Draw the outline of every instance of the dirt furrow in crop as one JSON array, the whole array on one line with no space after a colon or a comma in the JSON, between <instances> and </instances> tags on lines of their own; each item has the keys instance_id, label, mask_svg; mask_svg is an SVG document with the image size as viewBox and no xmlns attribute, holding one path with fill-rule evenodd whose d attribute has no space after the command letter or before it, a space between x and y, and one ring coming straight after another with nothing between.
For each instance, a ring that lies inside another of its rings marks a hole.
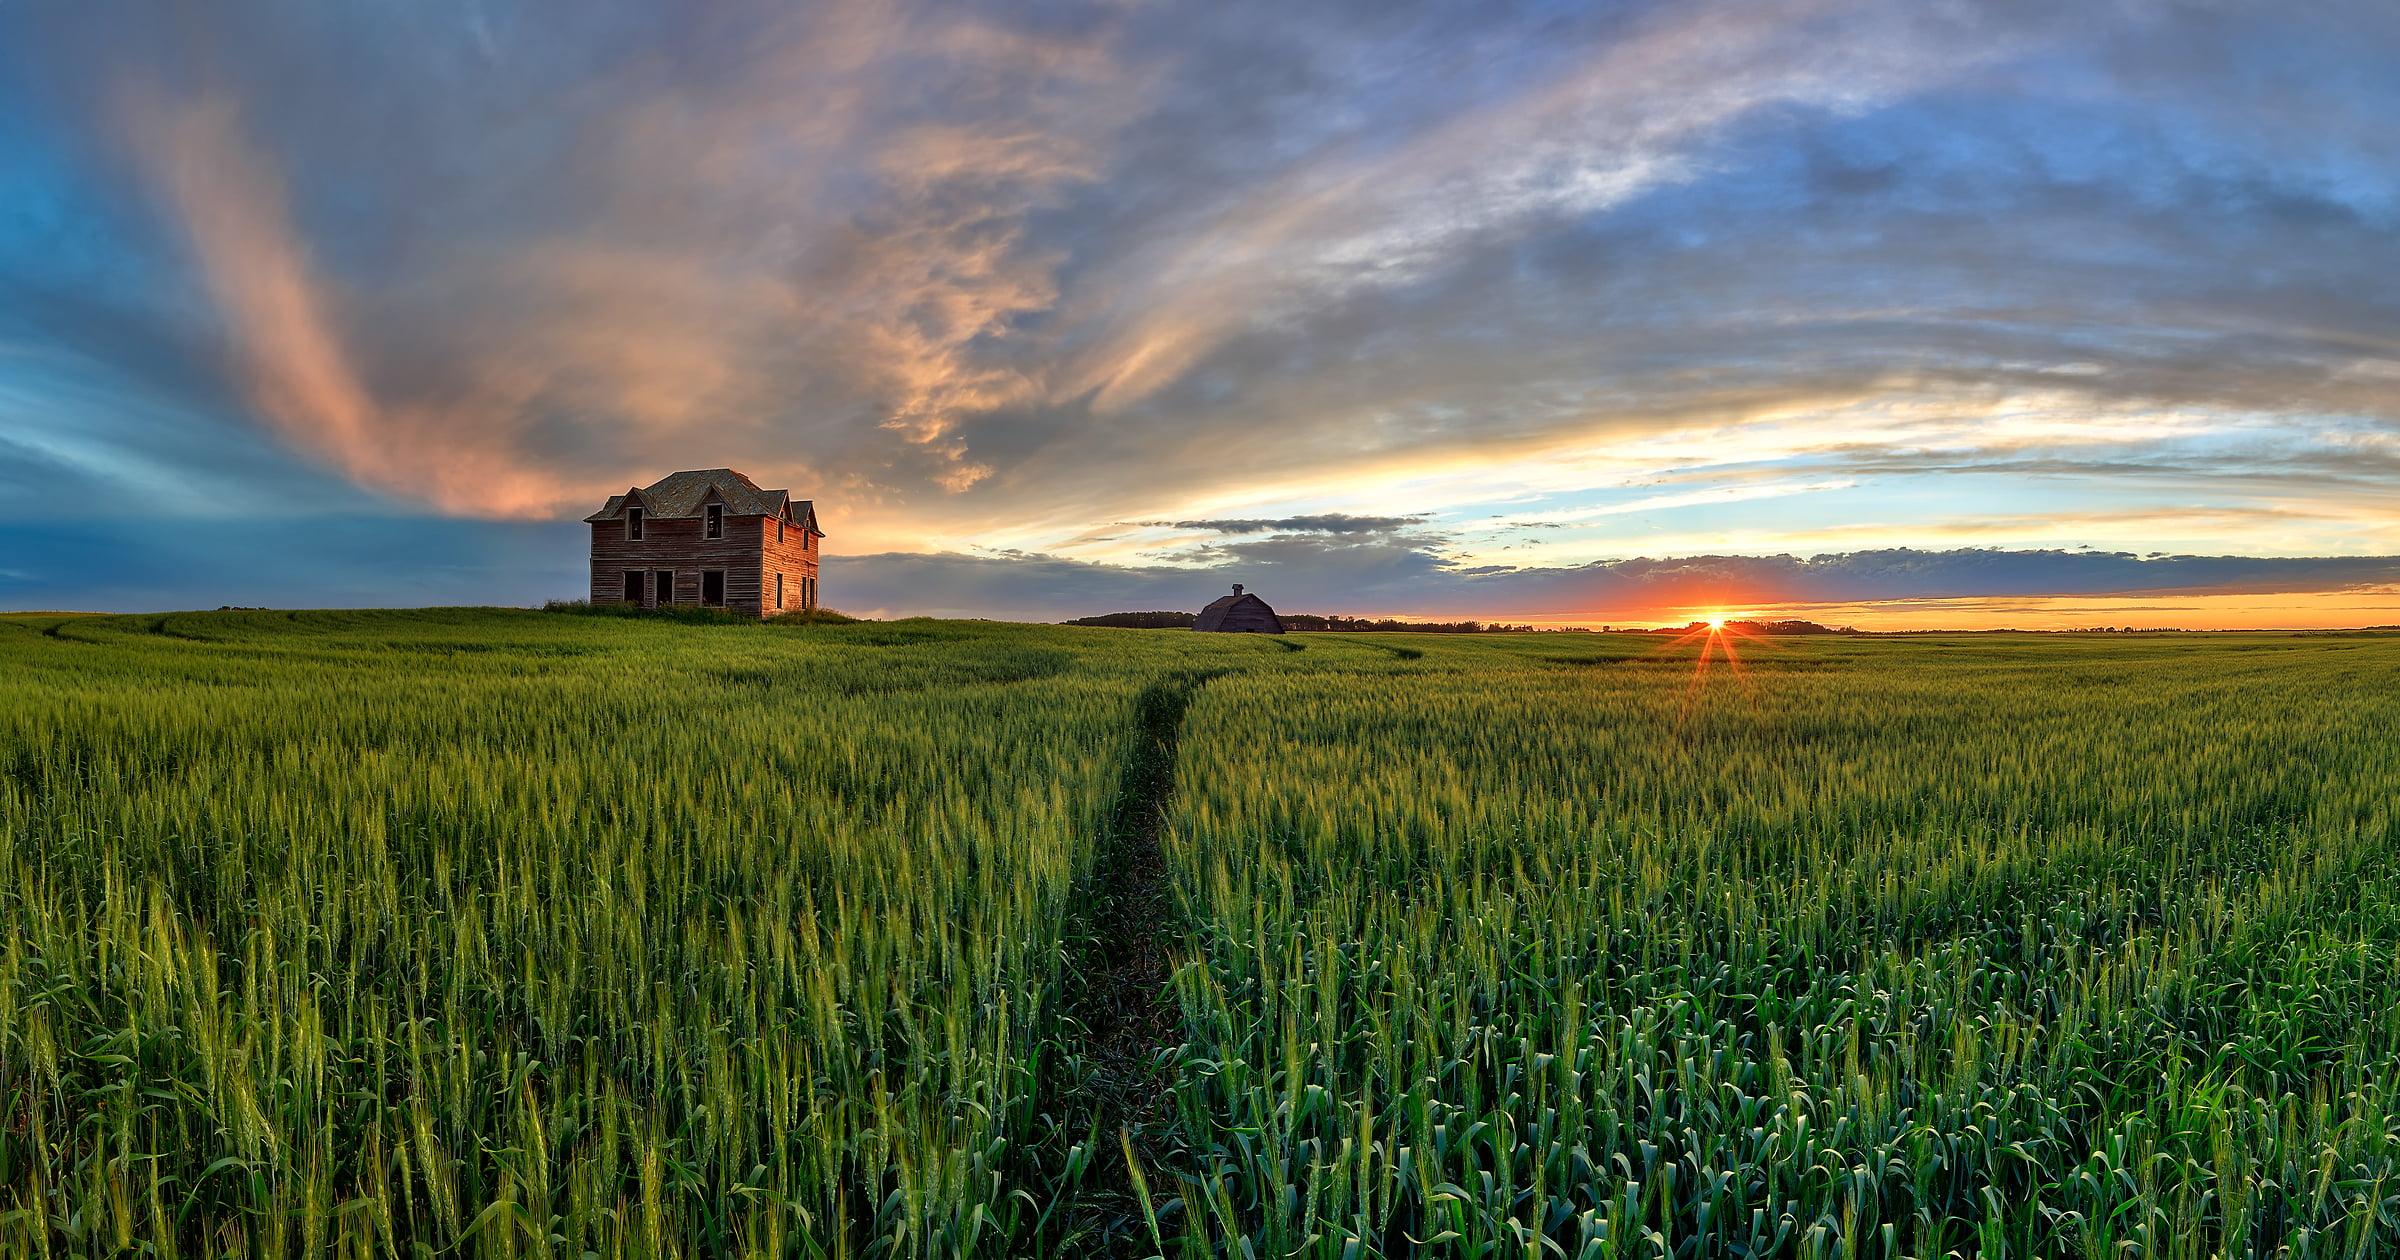
<instances>
[{"instance_id":1,"label":"dirt furrow in crop","mask_svg":"<svg viewBox=\"0 0 2400 1260\"><path fill-rule=\"evenodd\" d=\"M1159 1141L1172 1119L1173 1066L1162 1061L1162 1052L1176 1043L1177 1002L1171 988L1178 917L1160 836L1176 787L1177 747L1185 711L1212 674L1176 675L1147 687L1137 700L1134 742L1121 775L1095 871L1086 889L1083 941L1067 984L1067 1013L1082 1037L1073 1054L1081 1073L1076 1098L1093 1134L1092 1158L1069 1228L1074 1255L1144 1256L1153 1252L1147 1222L1128 1162L1128 1145L1158 1181ZM1172 1185L1150 1188L1161 1199L1175 1195Z\"/></svg>"}]
</instances>

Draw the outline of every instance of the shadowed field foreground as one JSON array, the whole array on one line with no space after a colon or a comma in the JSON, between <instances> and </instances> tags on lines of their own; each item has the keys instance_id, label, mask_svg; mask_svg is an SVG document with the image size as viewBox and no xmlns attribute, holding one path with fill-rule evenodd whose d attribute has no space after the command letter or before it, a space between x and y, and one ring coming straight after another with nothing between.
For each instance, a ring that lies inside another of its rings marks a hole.
<instances>
[{"instance_id":1,"label":"shadowed field foreground","mask_svg":"<svg viewBox=\"0 0 2400 1260\"><path fill-rule=\"evenodd\" d=\"M1692 648L1616 636L1249 636L926 622L795 627L436 611L0 618L0 1256L1418 1256L2384 1256L2400 1248L2400 637L1793 639L1695 681Z\"/></svg>"}]
</instances>

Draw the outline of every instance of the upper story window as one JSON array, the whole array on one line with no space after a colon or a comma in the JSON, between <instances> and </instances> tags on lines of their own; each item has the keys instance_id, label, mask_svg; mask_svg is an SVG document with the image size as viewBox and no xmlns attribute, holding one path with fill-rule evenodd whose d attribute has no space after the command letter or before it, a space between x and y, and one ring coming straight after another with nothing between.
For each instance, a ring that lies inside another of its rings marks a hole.
<instances>
[{"instance_id":1,"label":"upper story window","mask_svg":"<svg viewBox=\"0 0 2400 1260\"><path fill-rule=\"evenodd\" d=\"M705 526L705 537L711 539L723 538L723 505L713 504L706 507Z\"/></svg>"},{"instance_id":2,"label":"upper story window","mask_svg":"<svg viewBox=\"0 0 2400 1260\"><path fill-rule=\"evenodd\" d=\"M625 510L626 536L629 541L639 541L644 539L644 510L638 507L630 507Z\"/></svg>"},{"instance_id":3,"label":"upper story window","mask_svg":"<svg viewBox=\"0 0 2400 1260\"><path fill-rule=\"evenodd\" d=\"M785 523L779 520L776 526L776 540L779 545L785 542Z\"/></svg>"}]
</instances>

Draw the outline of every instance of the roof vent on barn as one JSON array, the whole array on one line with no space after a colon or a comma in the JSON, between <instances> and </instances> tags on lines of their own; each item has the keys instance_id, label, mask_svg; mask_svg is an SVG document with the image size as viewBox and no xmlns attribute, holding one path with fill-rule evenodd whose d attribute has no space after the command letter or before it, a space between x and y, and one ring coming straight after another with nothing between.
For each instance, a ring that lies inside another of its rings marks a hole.
<instances>
[{"instance_id":1,"label":"roof vent on barn","mask_svg":"<svg viewBox=\"0 0 2400 1260\"><path fill-rule=\"evenodd\" d=\"M1198 631L1264 633L1285 634L1285 628L1270 606L1254 594L1246 594L1242 585L1234 584L1232 594L1213 601L1200 612L1192 628Z\"/></svg>"}]
</instances>

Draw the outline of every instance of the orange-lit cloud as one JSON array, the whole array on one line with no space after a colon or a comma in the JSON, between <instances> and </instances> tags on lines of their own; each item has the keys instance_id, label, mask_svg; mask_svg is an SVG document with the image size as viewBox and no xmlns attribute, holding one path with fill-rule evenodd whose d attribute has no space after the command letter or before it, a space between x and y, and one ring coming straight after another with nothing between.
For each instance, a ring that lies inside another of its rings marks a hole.
<instances>
[{"instance_id":1,"label":"orange-lit cloud","mask_svg":"<svg viewBox=\"0 0 2400 1260\"><path fill-rule=\"evenodd\" d=\"M177 102L137 89L127 94L126 110L138 151L186 233L209 292L221 310L237 372L256 410L302 449L322 458L360 485L451 510L490 515L533 514L548 508L557 496L552 480L484 432L438 423L439 418L393 414L376 402L354 368L320 282L289 218L284 177L275 162L246 142L234 105L219 96Z\"/></svg>"},{"instance_id":2,"label":"orange-lit cloud","mask_svg":"<svg viewBox=\"0 0 2400 1260\"><path fill-rule=\"evenodd\" d=\"M494 251L429 237L406 283L349 295L317 266L291 211L297 193L225 90L182 100L136 82L119 110L141 165L182 234L221 316L249 404L290 441L361 485L472 516L580 513L584 501L667 464L737 463L771 480L865 492L835 508L836 517L922 481L955 493L989 475L958 433L961 420L1038 397L1037 377L986 352L1022 319L1056 303L1058 251L1027 244L1024 221L1065 187L1094 178L1105 103L1135 88L1101 51L1106 32L1037 37L962 15L838 8L785 16L726 80L631 96L599 112L573 175L579 218ZM914 117L888 84L938 66L947 89L998 106L984 118ZM890 433L926 458L896 458L856 431L861 423ZM874 189L866 210L818 186L839 178ZM795 433L790 412L811 397L822 410ZM903 465L863 479L863 465Z\"/></svg>"}]
</instances>

